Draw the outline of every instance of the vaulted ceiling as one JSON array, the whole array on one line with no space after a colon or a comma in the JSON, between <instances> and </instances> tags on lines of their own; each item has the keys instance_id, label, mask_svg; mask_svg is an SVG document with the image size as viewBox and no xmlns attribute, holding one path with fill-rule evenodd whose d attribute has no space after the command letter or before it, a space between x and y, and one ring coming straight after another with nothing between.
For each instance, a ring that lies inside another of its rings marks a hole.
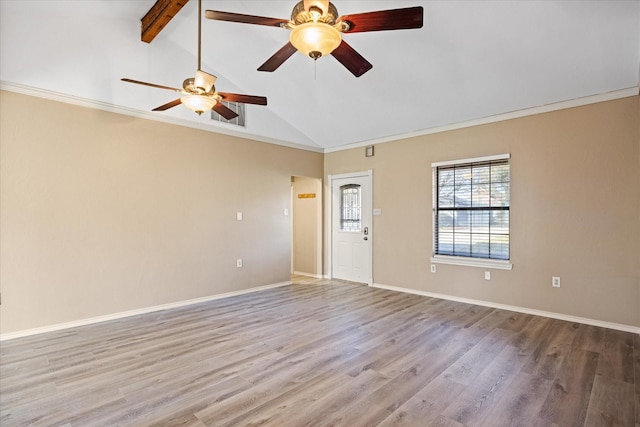
<instances>
[{"instance_id":1,"label":"vaulted ceiling","mask_svg":"<svg viewBox=\"0 0 640 427\"><path fill-rule=\"evenodd\" d=\"M184 79L194 76L197 66L197 0L188 1L149 44L141 41L141 20L157 1L77 0L1 0L0 5L0 80L3 88L143 117L319 151L395 138L536 107L606 94L637 94L640 74L640 1L509 1L333 0L340 15L417 6L424 6L424 27L419 29L346 34L342 37L374 66L358 79L330 55L314 61L297 52L274 72L260 72L256 69L288 41L289 31L278 28L202 19L202 69L217 76L218 91L267 96L268 106L246 105L246 127L240 128L211 120L208 115L198 116L181 105L160 113L151 110L176 98L175 92L122 82L123 77L179 88ZM276 18L289 18L296 0L203 0L201 8Z\"/></svg>"}]
</instances>

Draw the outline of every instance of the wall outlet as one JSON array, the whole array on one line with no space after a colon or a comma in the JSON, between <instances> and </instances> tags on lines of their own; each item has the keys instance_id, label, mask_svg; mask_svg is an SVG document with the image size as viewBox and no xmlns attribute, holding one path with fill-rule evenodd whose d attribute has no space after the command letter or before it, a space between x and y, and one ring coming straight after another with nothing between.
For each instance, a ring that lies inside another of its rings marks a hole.
<instances>
[{"instance_id":1,"label":"wall outlet","mask_svg":"<svg viewBox=\"0 0 640 427\"><path fill-rule=\"evenodd\" d=\"M243 265L243 261L242 259L238 259L237 258L236 263L237 268L241 268Z\"/></svg>"},{"instance_id":2,"label":"wall outlet","mask_svg":"<svg viewBox=\"0 0 640 427\"><path fill-rule=\"evenodd\" d=\"M555 276L553 277L552 278L552 287L560 288L561 284L560 277Z\"/></svg>"},{"instance_id":3,"label":"wall outlet","mask_svg":"<svg viewBox=\"0 0 640 427\"><path fill-rule=\"evenodd\" d=\"M431 264L430 267L431 274L432 273L436 273L436 266L435 264Z\"/></svg>"},{"instance_id":4,"label":"wall outlet","mask_svg":"<svg viewBox=\"0 0 640 427\"><path fill-rule=\"evenodd\" d=\"M485 270L484 275L485 280L491 280L491 275L490 271L486 271Z\"/></svg>"}]
</instances>

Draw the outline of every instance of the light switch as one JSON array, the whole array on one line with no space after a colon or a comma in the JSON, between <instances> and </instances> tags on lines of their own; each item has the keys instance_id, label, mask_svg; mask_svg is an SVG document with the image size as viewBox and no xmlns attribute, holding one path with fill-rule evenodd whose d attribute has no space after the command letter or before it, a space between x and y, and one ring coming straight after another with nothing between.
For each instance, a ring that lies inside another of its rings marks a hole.
<instances>
[{"instance_id":1,"label":"light switch","mask_svg":"<svg viewBox=\"0 0 640 427\"><path fill-rule=\"evenodd\" d=\"M237 212L236 217L237 221L242 221L243 219L243 213L241 212Z\"/></svg>"},{"instance_id":2,"label":"light switch","mask_svg":"<svg viewBox=\"0 0 640 427\"><path fill-rule=\"evenodd\" d=\"M289 211L286 207L283 212L284 212L284 216L288 216L289 215Z\"/></svg>"}]
</instances>

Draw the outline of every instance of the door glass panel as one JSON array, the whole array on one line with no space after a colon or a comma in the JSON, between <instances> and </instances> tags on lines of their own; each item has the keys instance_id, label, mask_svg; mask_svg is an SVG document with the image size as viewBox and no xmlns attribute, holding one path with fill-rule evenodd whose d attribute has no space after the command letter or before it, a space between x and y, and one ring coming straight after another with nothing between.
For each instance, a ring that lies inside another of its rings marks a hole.
<instances>
[{"instance_id":1,"label":"door glass panel","mask_svg":"<svg viewBox=\"0 0 640 427\"><path fill-rule=\"evenodd\" d=\"M361 186L357 184L348 184L340 187L341 200L340 219L340 231L353 232L361 232Z\"/></svg>"}]
</instances>

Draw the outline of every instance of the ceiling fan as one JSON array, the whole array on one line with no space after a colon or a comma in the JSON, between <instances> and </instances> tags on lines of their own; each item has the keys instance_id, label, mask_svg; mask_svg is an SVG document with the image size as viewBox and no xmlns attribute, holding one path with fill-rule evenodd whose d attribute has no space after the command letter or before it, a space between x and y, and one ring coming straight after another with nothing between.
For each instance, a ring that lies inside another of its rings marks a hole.
<instances>
[{"instance_id":1,"label":"ceiling fan","mask_svg":"<svg viewBox=\"0 0 640 427\"><path fill-rule=\"evenodd\" d=\"M201 70L201 0L198 0L198 48L197 57L198 63L195 77L184 80L182 89L159 85L126 78L120 79L123 81L162 89L171 90L182 94L183 96L170 102L155 108L151 111L164 111L182 103L187 107L199 115L206 111L213 110L223 117L228 120L233 119L239 115L219 101L226 101L260 105L267 105L267 97L220 92L216 91L214 84L217 77Z\"/></svg>"},{"instance_id":2,"label":"ceiling fan","mask_svg":"<svg viewBox=\"0 0 640 427\"><path fill-rule=\"evenodd\" d=\"M289 42L257 69L261 71L273 72L298 50L315 60L330 53L353 74L358 77L372 68L371 64L342 39L341 33L348 33L419 28L423 27L423 6L369 12L339 16L336 7L328 0L302 0L294 6L291 16L291 20L209 10L204 13L207 19L278 27L291 30Z\"/></svg>"}]
</instances>

